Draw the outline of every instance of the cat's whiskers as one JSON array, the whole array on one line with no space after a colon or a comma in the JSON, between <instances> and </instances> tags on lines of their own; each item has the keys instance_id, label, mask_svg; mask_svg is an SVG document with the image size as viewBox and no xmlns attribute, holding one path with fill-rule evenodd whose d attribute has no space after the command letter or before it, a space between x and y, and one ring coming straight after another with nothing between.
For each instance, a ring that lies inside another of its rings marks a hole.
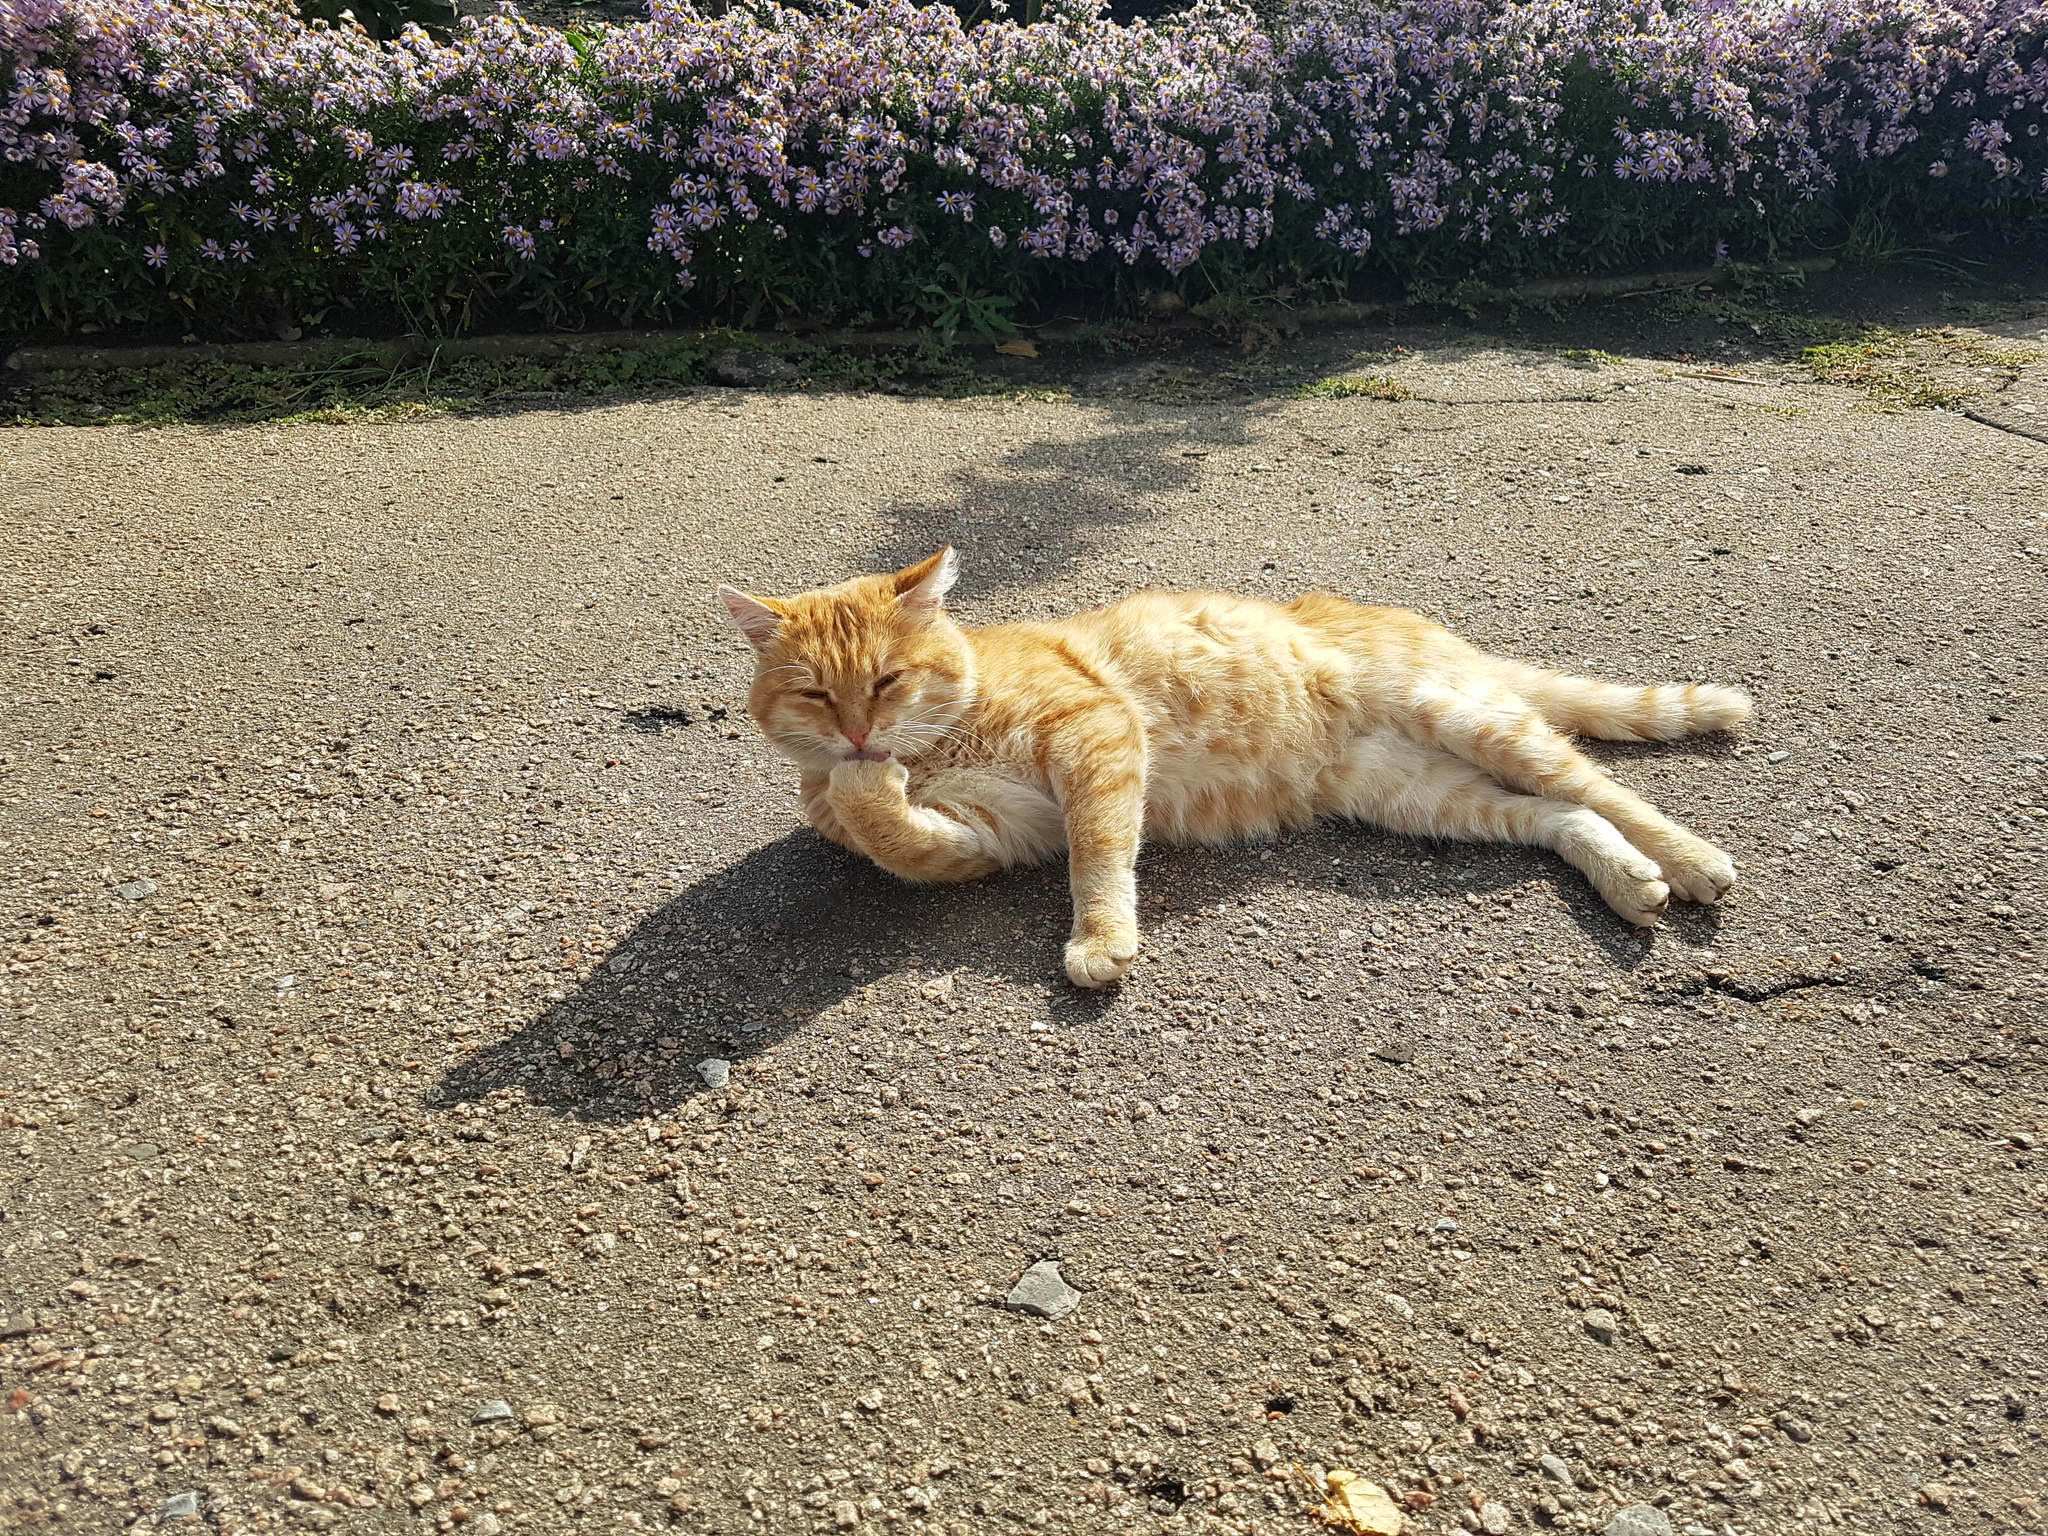
<instances>
[{"instance_id":1,"label":"cat's whiskers","mask_svg":"<svg viewBox=\"0 0 2048 1536\"><path fill-rule=\"evenodd\" d=\"M968 729L925 722L904 723L896 729L936 739L954 740L966 743L980 743L982 739L979 733Z\"/></svg>"},{"instance_id":2,"label":"cat's whiskers","mask_svg":"<svg viewBox=\"0 0 2048 1536\"><path fill-rule=\"evenodd\" d=\"M943 701L927 714L906 723L925 724L938 724L941 716L951 717L943 721L947 728L957 727L973 705L988 701L981 697L963 697Z\"/></svg>"},{"instance_id":3,"label":"cat's whiskers","mask_svg":"<svg viewBox=\"0 0 2048 1536\"><path fill-rule=\"evenodd\" d=\"M982 746L985 742L979 732L961 723L958 716L948 721L928 716L899 722L891 729L897 732L917 733L933 740L953 740L967 745ZM980 699L948 700L945 708L953 710L967 704L984 702Z\"/></svg>"},{"instance_id":4,"label":"cat's whiskers","mask_svg":"<svg viewBox=\"0 0 2048 1536\"><path fill-rule=\"evenodd\" d=\"M971 750L975 744L968 742L948 742L946 738L920 735L913 735L905 739L899 739L895 744L898 754L904 756L923 755L950 745L965 750Z\"/></svg>"},{"instance_id":5,"label":"cat's whiskers","mask_svg":"<svg viewBox=\"0 0 2048 1536\"><path fill-rule=\"evenodd\" d=\"M954 738L928 727L908 726L891 733L892 740L902 746L920 750L928 749L948 740L966 741L964 738Z\"/></svg>"}]
</instances>

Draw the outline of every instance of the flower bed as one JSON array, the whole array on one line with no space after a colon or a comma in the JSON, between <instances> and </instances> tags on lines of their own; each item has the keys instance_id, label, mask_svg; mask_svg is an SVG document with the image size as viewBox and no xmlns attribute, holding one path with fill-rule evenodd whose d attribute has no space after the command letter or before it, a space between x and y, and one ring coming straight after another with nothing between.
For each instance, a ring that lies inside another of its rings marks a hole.
<instances>
[{"instance_id":1,"label":"flower bed","mask_svg":"<svg viewBox=\"0 0 2048 1536\"><path fill-rule=\"evenodd\" d=\"M1105 305L1143 289L1178 285L1193 299L1242 285L1598 268L1678 255L1764 256L1870 213L1907 227L2026 227L2048 206L2042 124L2048 97L2048 5L1917 0L1395 0L1376 6L1307 0L1271 35L1250 14L1206 5L1167 25L1116 26L1088 9L965 30L948 7L827 0L807 13L760 5L708 20L677 0L655 0L644 24L562 35L505 14L465 25L445 44L415 30L388 45L240 0L9 0L0 10L0 329L291 324L342 304L441 329L517 307L547 322L708 318L751 324L779 314L1000 326L1002 305L1059 287L1094 289Z\"/></svg>"}]
</instances>

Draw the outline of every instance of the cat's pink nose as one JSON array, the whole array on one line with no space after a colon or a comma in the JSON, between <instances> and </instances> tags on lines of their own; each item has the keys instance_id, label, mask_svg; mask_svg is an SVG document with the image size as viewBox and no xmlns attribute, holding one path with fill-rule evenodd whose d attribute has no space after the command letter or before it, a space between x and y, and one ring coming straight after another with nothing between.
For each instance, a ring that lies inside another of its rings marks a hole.
<instances>
[{"instance_id":1,"label":"cat's pink nose","mask_svg":"<svg viewBox=\"0 0 2048 1536\"><path fill-rule=\"evenodd\" d=\"M843 727L843 733L856 749L864 748L872 726L863 726L861 727Z\"/></svg>"}]
</instances>

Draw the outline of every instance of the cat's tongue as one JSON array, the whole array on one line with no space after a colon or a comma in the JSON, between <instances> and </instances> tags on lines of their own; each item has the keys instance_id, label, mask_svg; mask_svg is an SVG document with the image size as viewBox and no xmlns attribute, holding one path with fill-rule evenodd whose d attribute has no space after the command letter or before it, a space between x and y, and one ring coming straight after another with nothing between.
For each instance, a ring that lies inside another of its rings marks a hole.
<instances>
[{"instance_id":1,"label":"cat's tongue","mask_svg":"<svg viewBox=\"0 0 2048 1536\"><path fill-rule=\"evenodd\" d=\"M891 754L886 749L862 748L846 754L846 761L884 762L888 760Z\"/></svg>"}]
</instances>

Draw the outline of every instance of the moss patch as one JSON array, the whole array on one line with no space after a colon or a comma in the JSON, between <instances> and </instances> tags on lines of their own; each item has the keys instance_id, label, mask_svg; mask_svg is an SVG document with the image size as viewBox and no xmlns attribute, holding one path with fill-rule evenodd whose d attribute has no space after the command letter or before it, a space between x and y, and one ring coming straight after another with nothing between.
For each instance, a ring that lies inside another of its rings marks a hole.
<instances>
[{"instance_id":1,"label":"moss patch","mask_svg":"<svg viewBox=\"0 0 2048 1536\"><path fill-rule=\"evenodd\" d=\"M448 364L436 358L396 365L370 350L299 368L274 368L214 361L168 364L133 370L87 370L31 375L0 399L0 421L17 426L228 424L273 421L356 422L464 410L544 397L592 397L713 383L711 360L721 337L611 353L576 354L558 361L466 359ZM800 346L784 354L798 369L796 388L957 395L1015 392L1011 385L981 375L934 341L909 351L859 352Z\"/></svg>"},{"instance_id":2,"label":"moss patch","mask_svg":"<svg viewBox=\"0 0 2048 1536\"><path fill-rule=\"evenodd\" d=\"M1413 398L1413 391L1392 378L1337 377L1324 379L1304 386L1297 393L1302 398L1340 399L1363 398L1387 401L1399 401Z\"/></svg>"},{"instance_id":3,"label":"moss patch","mask_svg":"<svg viewBox=\"0 0 2048 1536\"><path fill-rule=\"evenodd\" d=\"M1955 411L1984 393L1982 373L1973 378L1958 377L1957 369L1993 369L2011 381L2022 367L2039 360L2039 353L1978 332L1949 326L1903 333L1873 330L1860 339L1805 347L1796 356L1821 380L1856 388L1881 407L1895 409L1936 407Z\"/></svg>"}]
</instances>

